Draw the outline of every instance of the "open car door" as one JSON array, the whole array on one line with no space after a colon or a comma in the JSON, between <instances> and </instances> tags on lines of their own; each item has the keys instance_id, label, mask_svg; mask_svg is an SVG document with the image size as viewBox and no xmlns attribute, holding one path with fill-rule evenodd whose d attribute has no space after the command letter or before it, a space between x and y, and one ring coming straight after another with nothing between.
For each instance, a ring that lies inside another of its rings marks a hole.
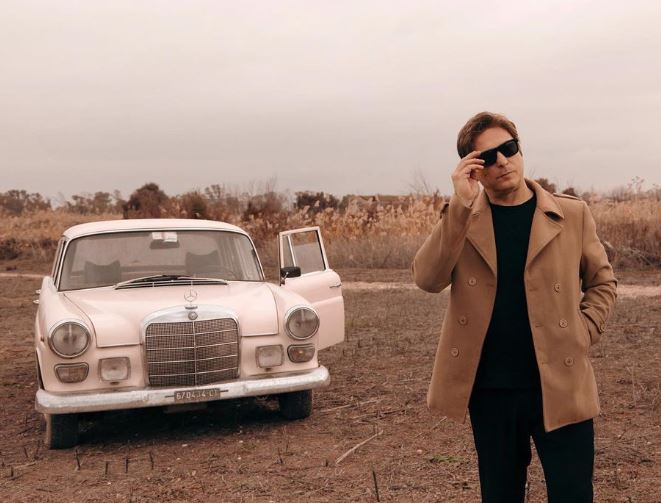
<instances>
[{"instance_id":1,"label":"open car door","mask_svg":"<svg viewBox=\"0 0 661 503\"><path fill-rule=\"evenodd\" d=\"M296 292L309 301L318 313L320 320L318 335L318 349L322 349L338 343L344 341L344 307L340 276L329 267L319 227L317 226L286 231L279 234L279 256L280 268L289 267L299 267L301 271L300 277L287 277L283 278L281 273L280 283L283 288Z\"/></svg>"}]
</instances>

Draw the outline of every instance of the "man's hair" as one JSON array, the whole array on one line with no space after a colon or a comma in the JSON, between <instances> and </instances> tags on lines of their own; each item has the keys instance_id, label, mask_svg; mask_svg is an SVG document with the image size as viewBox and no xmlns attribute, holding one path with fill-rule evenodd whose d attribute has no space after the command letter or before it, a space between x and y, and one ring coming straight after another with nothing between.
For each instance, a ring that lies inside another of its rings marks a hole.
<instances>
[{"instance_id":1,"label":"man's hair","mask_svg":"<svg viewBox=\"0 0 661 503\"><path fill-rule=\"evenodd\" d=\"M515 124L503 115L489 112L480 112L469 119L459 132L457 140L457 151L461 159L474 150L474 141L481 133L487 129L495 127L499 127L507 131L515 140L519 141L518 133Z\"/></svg>"}]
</instances>

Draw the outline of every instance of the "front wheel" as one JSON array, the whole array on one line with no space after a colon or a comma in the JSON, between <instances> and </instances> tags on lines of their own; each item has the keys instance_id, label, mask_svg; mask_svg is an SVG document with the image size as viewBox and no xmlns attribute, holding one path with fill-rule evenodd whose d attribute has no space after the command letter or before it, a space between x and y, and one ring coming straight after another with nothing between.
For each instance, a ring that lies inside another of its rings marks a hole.
<instances>
[{"instance_id":1,"label":"front wheel","mask_svg":"<svg viewBox=\"0 0 661 503\"><path fill-rule=\"evenodd\" d=\"M280 412L286 419L301 419L310 416L312 409L312 390L303 390L279 395L279 400Z\"/></svg>"},{"instance_id":2,"label":"front wheel","mask_svg":"<svg viewBox=\"0 0 661 503\"><path fill-rule=\"evenodd\" d=\"M45 444L50 449L63 449L77 446L79 437L78 418L78 414L44 414L45 424Z\"/></svg>"}]
</instances>

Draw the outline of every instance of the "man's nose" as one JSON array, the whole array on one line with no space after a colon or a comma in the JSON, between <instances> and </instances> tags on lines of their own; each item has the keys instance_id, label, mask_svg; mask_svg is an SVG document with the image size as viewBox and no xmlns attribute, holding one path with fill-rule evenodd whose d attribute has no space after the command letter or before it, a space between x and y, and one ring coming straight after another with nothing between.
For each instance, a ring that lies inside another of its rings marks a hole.
<instances>
[{"instance_id":1,"label":"man's nose","mask_svg":"<svg viewBox=\"0 0 661 503\"><path fill-rule=\"evenodd\" d=\"M502 154L501 152L497 152L496 164L499 166L505 166L507 163L507 157Z\"/></svg>"}]
</instances>

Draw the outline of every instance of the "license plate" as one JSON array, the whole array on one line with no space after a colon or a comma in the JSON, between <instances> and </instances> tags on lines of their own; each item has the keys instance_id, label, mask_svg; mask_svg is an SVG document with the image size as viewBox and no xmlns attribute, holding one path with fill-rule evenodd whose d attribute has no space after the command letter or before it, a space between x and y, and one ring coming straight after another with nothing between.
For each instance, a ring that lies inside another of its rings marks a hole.
<instances>
[{"instance_id":1,"label":"license plate","mask_svg":"<svg viewBox=\"0 0 661 503\"><path fill-rule=\"evenodd\" d=\"M203 402L220 398L222 391L220 388L210 388L212 389L197 390L179 391L175 392L174 397L175 403L180 403Z\"/></svg>"}]
</instances>

